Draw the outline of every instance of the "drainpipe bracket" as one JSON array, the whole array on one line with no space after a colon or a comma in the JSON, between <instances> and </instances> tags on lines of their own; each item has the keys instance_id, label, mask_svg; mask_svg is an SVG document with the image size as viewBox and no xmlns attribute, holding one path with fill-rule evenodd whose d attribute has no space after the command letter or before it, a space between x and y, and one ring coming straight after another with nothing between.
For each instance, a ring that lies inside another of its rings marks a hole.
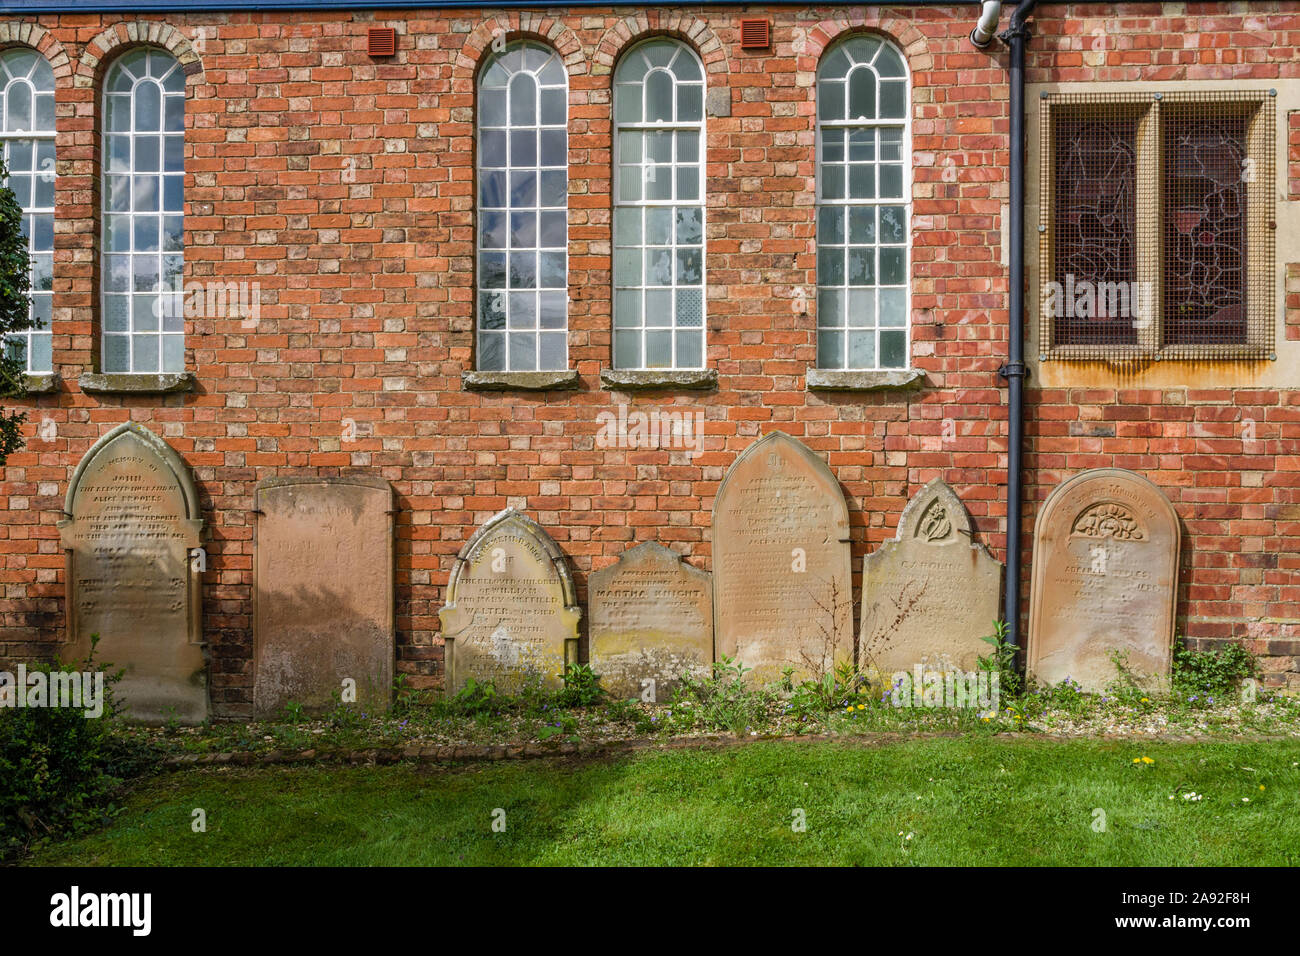
<instances>
[{"instance_id":1,"label":"drainpipe bracket","mask_svg":"<svg viewBox=\"0 0 1300 956\"><path fill-rule=\"evenodd\" d=\"M1009 47L1014 39L1022 39L1027 42L1032 37L1032 31L1028 22L1016 24L1013 16L1012 22L1008 29L998 34L998 38Z\"/></svg>"},{"instance_id":2,"label":"drainpipe bracket","mask_svg":"<svg viewBox=\"0 0 1300 956\"><path fill-rule=\"evenodd\" d=\"M1002 365L998 370L999 376L1005 379L1009 379L1013 377L1027 378L1029 373L1027 365L1022 362L1009 362Z\"/></svg>"}]
</instances>

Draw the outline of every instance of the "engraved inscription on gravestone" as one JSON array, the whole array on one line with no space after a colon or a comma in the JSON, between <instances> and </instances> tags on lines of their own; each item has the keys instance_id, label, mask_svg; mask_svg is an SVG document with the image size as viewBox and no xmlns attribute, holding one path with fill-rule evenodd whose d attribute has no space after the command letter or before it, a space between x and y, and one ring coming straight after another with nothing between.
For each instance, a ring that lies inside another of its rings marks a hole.
<instances>
[{"instance_id":1,"label":"engraved inscription on gravestone","mask_svg":"<svg viewBox=\"0 0 1300 956\"><path fill-rule=\"evenodd\" d=\"M733 657L754 670L749 678L757 684L780 678L784 668L793 667L796 680L831 672L836 662L853 660L852 605L848 509L838 482L822 459L800 441L775 430L746 448L729 469L715 498L713 526L715 643L717 656Z\"/></svg>"},{"instance_id":2,"label":"engraved inscription on gravestone","mask_svg":"<svg viewBox=\"0 0 1300 956\"><path fill-rule=\"evenodd\" d=\"M1068 677L1090 691L1102 691L1117 675L1112 653L1124 654L1133 673L1159 683L1170 675L1181 532L1176 512L1160 489L1140 474L1120 469L1097 469L1077 474L1054 489L1039 512L1035 525L1027 668L1041 683L1056 684Z\"/></svg>"},{"instance_id":3,"label":"engraved inscription on gravestone","mask_svg":"<svg viewBox=\"0 0 1300 956\"><path fill-rule=\"evenodd\" d=\"M395 646L394 599L394 496L390 484L380 476L359 475L340 477L273 477L260 482L255 493L256 529L254 587L254 711L259 715L273 715L292 700L313 712L332 706L338 696L368 713L386 710L391 703Z\"/></svg>"},{"instance_id":4,"label":"engraved inscription on gravestone","mask_svg":"<svg viewBox=\"0 0 1300 956\"><path fill-rule=\"evenodd\" d=\"M507 508L486 522L461 549L448 580L445 606L439 611L446 650L446 694L456 694L472 676L476 681L492 681L502 693L517 693L527 681L536 680L552 690L563 686L562 676L567 664L577 663L579 609L573 581L564 555L542 527L522 513Z\"/></svg>"},{"instance_id":5,"label":"engraved inscription on gravestone","mask_svg":"<svg viewBox=\"0 0 1300 956\"><path fill-rule=\"evenodd\" d=\"M172 718L187 724L201 723L209 713L206 658L202 644L200 577L189 551L199 547L202 527L197 494L187 464L166 442L140 423L124 423L103 435L85 455L68 486L64 519L58 523L66 560L69 653L60 654L66 661L83 661L89 653L92 634L100 637L95 659L125 670L115 690L131 719L157 724Z\"/></svg>"},{"instance_id":6,"label":"engraved inscription on gravestone","mask_svg":"<svg viewBox=\"0 0 1300 956\"><path fill-rule=\"evenodd\" d=\"M669 700L684 675L708 676L713 654L712 586L709 574L685 563L677 553L654 542L645 542L625 552L615 565L593 573L589 578L590 645L589 662L607 691L616 699L647 699L651 702Z\"/></svg>"},{"instance_id":7,"label":"engraved inscription on gravestone","mask_svg":"<svg viewBox=\"0 0 1300 956\"><path fill-rule=\"evenodd\" d=\"M981 545L973 541L969 514L953 490L939 478L923 487L905 508L895 537L864 558L862 616L859 646L859 668L887 678L899 671L911 671L918 663L928 670L973 672L979 657L992 652L983 638L993 633L995 621L999 618L1004 567Z\"/></svg>"}]
</instances>

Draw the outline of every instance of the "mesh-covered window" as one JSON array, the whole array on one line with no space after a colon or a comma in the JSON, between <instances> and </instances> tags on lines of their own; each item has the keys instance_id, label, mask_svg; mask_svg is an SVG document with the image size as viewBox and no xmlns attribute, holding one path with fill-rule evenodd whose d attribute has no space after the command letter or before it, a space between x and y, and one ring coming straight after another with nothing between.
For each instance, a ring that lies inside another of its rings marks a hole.
<instances>
[{"instance_id":1,"label":"mesh-covered window","mask_svg":"<svg viewBox=\"0 0 1300 956\"><path fill-rule=\"evenodd\" d=\"M123 55L111 65L104 82L102 166L103 265L101 276L102 300L102 371L109 373L152 373L184 370L183 214L185 74L177 60L163 49L137 48Z\"/></svg>"},{"instance_id":2,"label":"mesh-covered window","mask_svg":"<svg viewBox=\"0 0 1300 956\"><path fill-rule=\"evenodd\" d=\"M1041 341L1043 358L1132 362L1185 359L1259 359L1273 356L1275 332L1274 253L1274 97L1267 91L1213 93L1051 94L1041 99Z\"/></svg>"},{"instance_id":3,"label":"mesh-covered window","mask_svg":"<svg viewBox=\"0 0 1300 956\"><path fill-rule=\"evenodd\" d=\"M567 214L568 192L567 122L568 111L567 74L558 53L536 42L515 42L493 56L480 73L478 96L478 321L477 368L487 371L552 371L567 369Z\"/></svg>"},{"instance_id":4,"label":"mesh-covered window","mask_svg":"<svg viewBox=\"0 0 1300 956\"><path fill-rule=\"evenodd\" d=\"M614 366L621 369L698 369L704 366L705 345L704 182L704 73L699 59L683 42L658 37L634 47L620 60L614 80L615 151L614 256Z\"/></svg>"},{"instance_id":5,"label":"mesh-covered window","mask_svg":"<svg viewBox=\"0 0 1300 956\"><path fill-rule=\"evenodd\" d=\"M908 79L902 56L891 44L875 36L858 35L834 45L820 60L817 81L818 190L817 259L818 368L865 370L906 368L909 361L908 335L909 215L907 152Z\"/></svg>"},{"instance_id":6,"label":"mesh-covered window","mask_svg":"<svg viewBox=\"0 0 1300 956\"><path fill-rule=\"evenodd\" d=\"M1170 117L1164 125L1163 190L1165 257L1163 301L1165 341L1174 344L1233 344L1246 342L1246 269L1248 253L1246 220L1247 122L1243 116L1223 117L1186 115Z\"/></svg>"},{"instance_id":7,"label":"mesh-covered window","mask_svg":"<svg viewBox=\"0 0 1300 956\"><path fill-rule=\"evenodd\" d=\"M28 240L31 273L30 306L33 328L8 335L6 346L12 356L24 358L29 373L52 372L52 343L51 334L55 161L54 75L48 61L33 50L14 48L0 54L0 145L9 177L5 183L13 192L22 213L22 228Z\"/></svg>"}]
</instances>

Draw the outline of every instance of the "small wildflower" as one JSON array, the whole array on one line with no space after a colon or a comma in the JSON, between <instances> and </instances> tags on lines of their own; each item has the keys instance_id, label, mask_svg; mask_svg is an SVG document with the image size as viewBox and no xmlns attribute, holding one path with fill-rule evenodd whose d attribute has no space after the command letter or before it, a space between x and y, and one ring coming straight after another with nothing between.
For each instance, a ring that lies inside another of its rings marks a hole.
<instances>
[{"instance_id":1,"label":"small wildflower","mask_svg":"<svg viewBox=\"0 0 1300 956\"><path fill-rule=\"evenodd\" d=\"M1144 764L1150 764L1154 763L1154 759L1144 756L1141 759Z\"/></svg>"}]
</instances>

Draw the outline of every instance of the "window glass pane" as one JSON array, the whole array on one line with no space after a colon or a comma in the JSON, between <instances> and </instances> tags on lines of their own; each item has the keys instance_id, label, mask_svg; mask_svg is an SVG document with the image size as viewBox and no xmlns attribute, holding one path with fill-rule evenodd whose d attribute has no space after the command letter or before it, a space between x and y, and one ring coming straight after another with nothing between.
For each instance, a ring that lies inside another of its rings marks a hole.
<instances>
[{"instance_id":1,"label":"window glass pane","mask_svg":"<svg viewBox=\"0 0 1300 956\"><path fill-rule=\"evenodd\" d=\"M479 260L478 283L480 290L510 289L508 293L481 291L478 297L479 367L486 370L523 371L564 368L567 363L566 327L567 323L567 74L555 51L539 43L522 40L491 56L480 76L478 94ZM554 331L539 336L539 327Z\"/></svg>"},{"instance_id":2,"label":"window glass pane","mask_svg":"<svg viewBox=\"0 0 1300 956\"><path fill-rule=\"evenodd\" d=\"M848 84L849 101L848 119L874 119L876 115L876 78L874 72L868 67L858 67L850 74Z\"/></svg>"},{"instance_id":3,"label":"window glass pane","mask_svg":"<svg viewBox=\"0 0 1300 956\"><path fill-rule=\"evenodd\" d=\"M1247 344L1247 187L1251 178L1242 172L1249 168L1247 142L1248 117L1241 115L1170 115L1164 120L1163 195L1163 344L1181 345ZM1130 291L1127 310L1120 295L1109 296L1105 309L1123 314L1136 328L1141 308L1130 301L1136 292Z\"/></svg>"},{"instance_id":4,"label":"window glass pane","mask_svg":"<svg viewBox=\"0 0 1300 956\"><path fill-rule=\"evenodd\" d=\"M703 164L704 122L704 73L696 55L685 44L663 37L637 46L624 56L616 71L614 93L616 181L614 219L614 363L619 368L703 368L705 339ZM632 124L660 123L665 129L643 130Z\"/></svg>"},{"instance_id":5,"label":"window glass pane","mask_svg":"<svg viewBox=\"0 0 1300 956\"><path fill-rule=\"evenodd\" d=\"M184 309L174 293L182 288L184 261L183 179L184 159L184 73L166 50L132 49L111 64L104 82L103 188L101 298L102 366L106 371L129 372L180 371L184 362ZM160 135L165 128L173 135Z\"/></svg>"},{"instance_id":6,"label":"window glass pane","mask_svg":"<svg viewBox=\"0 0 1300 956\"><path fill-rule=\"evenodd\" d=\"M1135 221L1137 123L1136 119L1056 116L1052 135L1056 150L1053 190L1053 231L1055 279L1063 289L1081 283L1127 283L1136 278ZM1090 344L1137 344L1138 331L1131 319L1075 316L1073 310L1054 316L1053 341L1059 345Z\"/></svg>"},{"instance_id":7,"label":"window glass pane","mask_svg":"<svg viewBox=\"0 0 1300 956\"><path fill-rule=\"evenodd\" d=\"M818 65L818 229L818 364L827 368L869 369L902 366L906 363L908 270L907 198L904 194L904 141L909 99L905 65L897 49L877 37L859 34L831 47ZM880 338L879 326L890 327L889 339ZM893 125L880 124L881 119L895 121Z\"/></svg>"}]
</instances>

